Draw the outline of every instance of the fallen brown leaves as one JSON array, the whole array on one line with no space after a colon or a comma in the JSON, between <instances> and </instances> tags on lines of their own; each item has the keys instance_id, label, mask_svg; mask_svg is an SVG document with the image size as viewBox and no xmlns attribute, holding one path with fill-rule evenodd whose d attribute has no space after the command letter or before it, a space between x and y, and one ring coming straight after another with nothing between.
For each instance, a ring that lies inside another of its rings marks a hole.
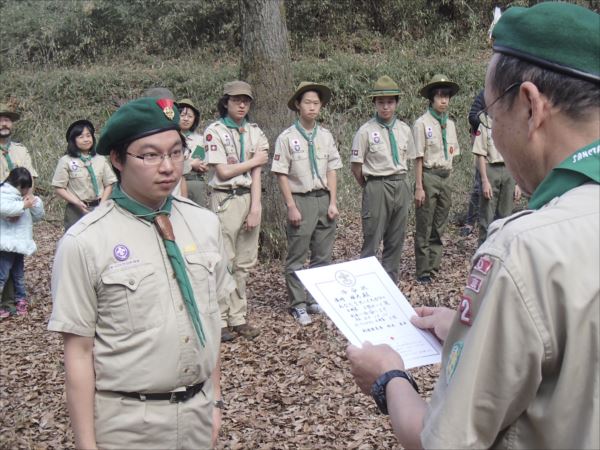
<instances>
[{"instance_id":1,"label":"fallen brown leaves","mask_svg":"<svg viewBox=\"0 0 600 450\"><path fill-rule=\"evenodd\" d=\"M254 270L249 280L250 321L263 331L253 342L239 339L222 346L222 388L226 405L218 448L237 449L285 449L308 448L357 449L400 448L392 432L388 418L379 414L372 400L361 393L353 382L345 355L346 340L328 319L319 316L307 327L298 326L287 312L287 301L281 262L261 263ZM26 261L26 277L29 296L35 304L28 317L11 317L0 322L0 448L49 449L73 447L73 438L66 409L61 339L56 334L47 332L46 327L51 310L50 277L53 253L62 230L48 223L43 223L34 230L39 249L37 255ZM449 232L441 274L431 285L423 286L414 283L414 259L412 235L407 236L401 270L400 288L414 305L426 304L456 306L465 281L470 257L475 249L476 237L459 238L453 229ZM358 217L346 217L340 223L334 251L334 261L357 259L362 239ZM414 371L423 392L428 397L438 375L439 366L431 366Z\"/></svg>"}]
</instances>

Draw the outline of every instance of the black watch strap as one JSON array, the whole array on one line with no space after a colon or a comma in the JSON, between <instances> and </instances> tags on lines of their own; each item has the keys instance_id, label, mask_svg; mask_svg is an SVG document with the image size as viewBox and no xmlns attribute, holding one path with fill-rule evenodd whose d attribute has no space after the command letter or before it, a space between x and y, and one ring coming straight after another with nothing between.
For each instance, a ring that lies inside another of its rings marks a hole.
<instances>
[{"instance_id":1,"label":"black watch strap","mask_svg":"<svg viewBox=\"0 0 600 450\"><path fill-rule=\"evenodd\" d=\"M383 374L376 380L371 389L371 394L375 401L380 411L384 414L388 414L386 391L386 387L390 380L397 377L403 378L407 380L418 394L419 390L417 384L410 374L401 370L391 370Z\"/></svg>"}]
</instances>

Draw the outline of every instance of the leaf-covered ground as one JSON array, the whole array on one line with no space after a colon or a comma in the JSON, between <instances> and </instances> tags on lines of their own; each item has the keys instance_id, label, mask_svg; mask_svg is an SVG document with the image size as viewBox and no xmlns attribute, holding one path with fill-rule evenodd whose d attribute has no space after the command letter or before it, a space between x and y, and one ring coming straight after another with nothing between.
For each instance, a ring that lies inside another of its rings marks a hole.
<instances>
[{"instance_id":1,"label":"leaf-covered ground","mask_svg":"<svg viewBox=\"0 0 600 450\"><path fill-rule=\"evenodd\" d=\"M239 339L222 346L222 387L226 405L218 448L244 449L333 448L346 449L399 448L387 418L379 414L370 398L361 394L351 378L345 354L346 340L327 318L320 317L307 327L298 326L287 312L287 302L281 263L262 263L255 268L249 281L250 321L263 331L253 342ZM48 449L73 447L73 438L66 409L61 338L45 330L51 310L50 281L53 254L62 229L45 221L35 228L35 238L40 250L26 262L26 278L29 297L35 303L27 317L16 316L0 321L0 448ZM417 285L414 280L414 258L412 232L407 235L401 269L400 288L415 306L422 304L456 306L466 278L470 258L476 247L476 237L459 238L456 229L451 227L447 236L441 275L430 286ZM359 219L347 217L340 221L333 257L338 262L357 258L362 240ZM429 366L415 371L416 378L427 397L435 382L440 367Z\"/></svg>"}]
</instances>

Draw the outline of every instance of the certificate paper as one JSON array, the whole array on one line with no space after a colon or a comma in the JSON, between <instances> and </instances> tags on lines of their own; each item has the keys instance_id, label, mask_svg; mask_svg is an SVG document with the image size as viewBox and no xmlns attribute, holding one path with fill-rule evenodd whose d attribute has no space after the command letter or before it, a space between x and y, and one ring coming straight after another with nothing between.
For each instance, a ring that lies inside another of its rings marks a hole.
<instances>
[{"instance_id":1,"label":"certificate paper","mask_svg":"<svg viewBox=\"0 0 600 450\"><path fill-rule=\"evenodd\" d=\"M311 269L295 271L300 280L326 313L345 336L353 345L360 346L365 340L375 344L388 344L401 355L407 369L441 362L441 344L430 332L418 329L410 323L410 318L416 314L413 308L389 277L375 256L363 259Z\"/></svg>"}]
</instances>

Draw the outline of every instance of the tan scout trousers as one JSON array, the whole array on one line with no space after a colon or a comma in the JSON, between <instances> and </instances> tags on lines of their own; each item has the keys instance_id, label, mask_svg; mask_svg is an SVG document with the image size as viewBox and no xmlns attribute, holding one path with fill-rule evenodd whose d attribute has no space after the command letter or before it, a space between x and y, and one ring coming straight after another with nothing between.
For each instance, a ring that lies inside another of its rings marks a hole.
<instances>
[{"instance_id":1,"label":"tan scout trousers","mask_svg":"<svg viewBox=\"0 0 600 450\"><path fill-rule=\"evenodd\" d=\"M315 303L314 299L308 298L302 284L295 273L296 270L302 269L310 251L310 268L325 266L331 262L331 256L335 236L336 220L331 221L327 216L330 198L327 191L315 191L305 194L293 194L294 201L302 216L302 220L299 227L293 227L287 222L287 236L288 250L285 269L285 275L290 307L305 308L307 304Z\"/></svg>"},{"instance_id":2,"label":"tan scout trousers","mask_svg":"<svg viewBox=\"0 0 600 450\"><path fill-rule=\"evenodd\" d=\"M449 170L423 169L423 186L426 196L424 205L416 209L415 257L416 261L416 277L429 276L438 271L441 263L443 242L442 237L446 227L451 204L451 189L449 181Z\"/></svg>"},{"instance_id":3,"label":"tan scout trousers","mask_svg":"<svg viewBox=\"0 0 600 450\"><path fill-rule=\"evenodd\" d=\"M412 200L409 184L404 173L381 178L369 178L363 191L362 206L362 216L363 242L361 253L361 258L375 256L379 249L381 241L383 241L382 265L392 280L396 283L398 279L399 266L404 242L408 213Z\"/></svg>"},{"instance_id":4,"label":"tan scout trousers","mask_svg":"<svg viewBox=\"0 0 600 450\"><path fill-rule=\"evenodd\" d=\"M211 449L213 401L214 394L210 378L205 384L201 392L185 402L171 403L167 400L150 400L144 401L122 396L115 392L95 391L95 431L98 448L104 450L145 449Z\"/></svg>"},{"instance_id":5,"label":"tan scout trousers","mask_svg":"<svg viewBox=\"0 0 600 450\"><path fill-rule=\"evenodd\" d=\"M247 308L246 285L249 270L256 264L258 252L258 242L260 226L248 231L244 229L244 222L250 210L251 198L250 193L233 196L229 193L214 190L210 198L211 208L219 217L223 234L225 247L229 257L229 268L237 287L228 298L219 300L222 327L242 325L246 323Z\"/></svg>"},{"instance_id":6,"label":"tan scout trousers","mask_svg":"<svg viewBox=\"0 0 600 450\"><path fill-rule=\"evenodd\" d=\"M493 196L491 200L485 199L482 193L480 197L479 239L479 246L485 241L489 224L494 220L505 217L511 214L514 207L514 198L515 182L504 164L499 164L488 164L486 168L487 176L492 188Z\"/></svg>"}]
</instances>

